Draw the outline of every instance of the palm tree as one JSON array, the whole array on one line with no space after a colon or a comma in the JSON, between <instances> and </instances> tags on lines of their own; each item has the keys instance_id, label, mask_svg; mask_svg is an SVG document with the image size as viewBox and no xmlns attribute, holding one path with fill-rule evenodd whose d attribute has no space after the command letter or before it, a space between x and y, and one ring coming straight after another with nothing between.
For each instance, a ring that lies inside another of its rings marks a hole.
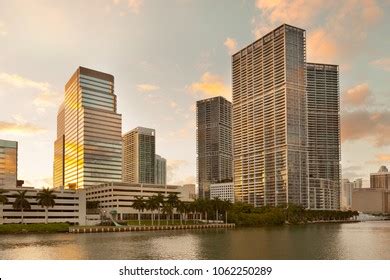
<instances>
[{"instance_id":1,"label":"palm tree","mask_svg":"<svg viewBox=\"0 0 390 280\"><path fill-rule=\"evenodd\" d=\"M178 194L169 194L167 198L167 202L172 208L172 210L177 207L180 201L177 195ZM174 214L171 215L173 216L172 223L174 223Z\"/></svg>"},{"instance_id":2,"label":"palm tree","mask_svg":"<svg viewBox=\"0 0 390 280\"><path fill-rule=\"evenodd\" d=\"M8 199L4 194L8 192L9 191L3 190L5 189L0 189L0 204L6 204L8 201Z\"/></svg>"},{"instance_id":3,"label":"palm tree","mask_svg":"<svg viewBox=\"0 0 390 280\"><path fill-rule=\"evenodd\" d=\"M183 213L185 216L185 212L186 213L188 208L188 204L185 203L181 201L179 201L176 207L176 208L180 215L180 225L182 225L183 217Z\"/></svg>"},{"instance_id":4,"label":"palm tree","mask_svg":"<svg viewBox=\"0 0 390 280\"><path fill-rule=\"evenodd\" d=\"M152 227L153 225L154 227L154 211L159 208L159 203L156 198L158 197L154 195L150 197L149 197L147 201L146 202L146 209L150 210L151 212Z\"/></svg>"},{"instance_id":5,"label":"palm tree","mask_svg":"<svg viewBox=\"0 0 390 280\"><path fill-rule=\"evenodd\" d=\"M228 210L230 210L232 206L232 203L227 199L221 202L223 203L221 204L222 208L221 210L225 212L225 222L227 225L228 215Z\"/></svg>"},{"instance_id":6,"label":"palm tree","mask_svg":"<svg viewBox=\"0 0 390 280\"><path fill-rule=\"evenodd\" d=\"M160 227L160 219L161 207L163 206L164 202L164 196L160 193L159 192L157 196L155 196L155 199L158 204L158 209L157 207L158 213L158 224Z\"/></svg>"},{"instance_id":7,"label":"palm tree","mask_svg":"<svg viewBox=\"0 0 390 280\"><path fill-rule=\"evenodd\" d=\"M218 222L219 219L219 211L222 207L222 203L224 202L217 197L216 197L211 201L211 205L212 207L215 211L215 217Z\"/></svg>"},{"instance_id":8,"label":"palm tree","mask_svg":"<svg viewBox=\"0 0 390 280\"><path fill-rule=\"evenodd\" d=\"M21 222L23 225L24 221L24 215L23 217L24 210L29 210L31 209L31 205L30 204L26 198L26 195L27 191L25 190L21 191L17 191L16 199L15 200L13 204L13 208L16 210L21 210Z\"/></svg>"},{"instance_id":9,"label":"palm tree","mask_svg":"<svg viewBox=\"0 0 390 280\"><path fill-rule=\"evenodd\" d=\"M164 202L162 207L162 211L166 216L166 223L168 226L170 217L171 216L173 212L173 208L172 205L167 202Z\"/></svg>"},{"instance_id":10,"label":"palm tree","mask_svg":"<svg viewBox=\"0 0 390 280\"><path fill-rule=\"evenodd\" d=\"M54 190L50 190L49 188L43 188L42 190L38 192L36 199L39 205L45 209L45 224L49 223L48 222L48 208L50 207L54 207L56 203L54 198L58 197L54 194L53 195Z\"/></svg>"},{"instance_id":11,"label":"palm tree","mask_svg":"<svg viewBox=\"0 0 390 280\"><path fill-rule=\"evenodd\" d=\"M137 210L138 210L138 222L140 226L141 224L141 212L143 212L146 207L146 205L145 201L142 196L136 196L135 199L136 200L132 203L132 207Z\"/></svg>"}]
</instances>

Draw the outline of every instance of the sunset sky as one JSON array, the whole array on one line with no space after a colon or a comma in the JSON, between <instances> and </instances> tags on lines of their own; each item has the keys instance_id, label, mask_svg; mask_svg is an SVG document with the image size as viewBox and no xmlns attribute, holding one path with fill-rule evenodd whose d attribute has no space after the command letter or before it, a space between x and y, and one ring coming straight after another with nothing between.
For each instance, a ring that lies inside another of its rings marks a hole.
<instances>
[{"instance_id":1,"label":"sunset sky","mask_svg":"<svg viewBox=\"0 0 390 280\"><path fill-rule=\"evenodd\" d=\"M126 132L137 126L155 128L157 135L156 152L168 159L168 183L195 183L196 170L195 101L220 94L231 100L231 54L284 22L305 29L307 37L307 62L340 64L342 132L342 164L344 177L351 179L363 177L367 186L370 172L376 172L381 164L390 166L390 18L390 1L358 0L333 1L313 0L270 1L238 0L170 0L11 1L0 0L0 139L15 140L19 142L19 178L25 180L27 185L38 187L52 185L53 146L56 132L56 117L58 106L64 96L64 85L79 65L115 75L115 93L118 98L118 113L122 114L122 131Z\"/></svg>"}]
</instances>

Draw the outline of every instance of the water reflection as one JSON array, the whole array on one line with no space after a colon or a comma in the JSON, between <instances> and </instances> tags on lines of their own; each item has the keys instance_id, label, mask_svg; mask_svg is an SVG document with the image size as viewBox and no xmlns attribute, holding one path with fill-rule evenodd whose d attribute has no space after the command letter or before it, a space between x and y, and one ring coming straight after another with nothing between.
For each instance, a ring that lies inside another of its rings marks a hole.
<instances>
[{"instance_id":1,"label":"water reflection","mask_svg":"<svg viewBox=\"0 0 390 280\"><path fill-rule=\"evenodd\" d=\"M181 231L103 233L97 234L7 235L0 236L0 259L390 259L390 222L368 222L349 224L323 224L261 228L218 229Z\"/></svg>"}]
</instances>

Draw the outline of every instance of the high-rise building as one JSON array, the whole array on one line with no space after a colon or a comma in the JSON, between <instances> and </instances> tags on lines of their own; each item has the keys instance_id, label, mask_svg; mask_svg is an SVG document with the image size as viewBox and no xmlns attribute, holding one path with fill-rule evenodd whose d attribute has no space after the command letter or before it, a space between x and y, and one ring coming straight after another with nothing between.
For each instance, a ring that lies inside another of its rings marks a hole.
<instances>
[{"instance_id":1,"label":"high-rise building","mask_svg":"<svg viewBox=\"0 0 390 280\"><path fill-rule=\"evenodd\" d=\"M166 159L156 154L155 157L155 184L160 184L165 185L166 183Z\"/></svg>"},{"instance_id":2,"label":"high-rise building","mask_svg":"<svg viewBox=\"0 0 390 280\"><path fill-rule=\"evenodd\" d=\"M362 179L360 178L355 180L352 182L348 180L350 179L343 179L341 180L340 201L340 206L341 210L350 210L352 206L353 192L355 190L362 189Z\"/></svg>"},{"instance_id":3,"label":"high-rise building","mask_svg":"<svg viewBox=\"0 0 390 280\"><path fill-rule=\"evenodd\" d=\"M138 127L122 136L123 146L123 162L122 166L123 176L123 182L130 183L146 183L155 184L155 130L153 129L141 127Z\"/></svg>"},{"instance_id":4,"label":"high-rise building","mask_svg":"<svg viewBox=\"0 0 390 280\"><path fill-rule=\"evenodd\" d=\"M116 96L114 92L114 77L108 74L79 66L65 86L65 98L64 103L58 114L58 124L57 139L55 146L54 182L56 186L63 184L66 188L79 189L106 182L120 182L122 175L121 167L122 155L121 122L121 115L117 113ZM61 164L61 153L63 158Z\"/></svg>"},{"instance_id":5,"label":"high-rise building","mask_svg":"<svg viewBox=\"0 0 390 280\"><path fill-rule=\"evenodd\" d=\"M210 184L214 183L232 181L232 107L231 102L220 96L197 101L197 175L199 190L199 197L204 198L210 198L209 188Z\"/></svg>"},{"instance_id":6,"label":"high-rise building","mask_svg":"<svg viewBox=\"0 0 390 280\"><path fill-rule=\"evenodd\" d=\"M17 173L18 167L17 169L18 157L18 142L15 141L3 140L0 139L0 187L12 187L12 188L17 186Z\"/></svg>"},{"instance_id":7,"label":"high-rise building","mask_svg":"<svg viewBox=\"0 0 390 280\"><path fill-rule=\"evenodd\" d=\"M374 188L378 189L381 188L383 189L390 190L390 173L387 168L386 166L381 166L377 173L371 173L370 176L370 188Z\"/></svg>"},{"instance_id":8,"label":"high-rise building","mask_svg":"<svg viewBox=\"0 0 390 280\"><path fill-rule=\"evenodd\" d=\"M308 207L308 174L307 131L306 84L306 41L305 30L284 24L233 55L232 60L233 98L233 151L235 199L239 201L249 203L255 206L272 205L279 205L289 203L298 204Z\"/></svg>"},{"instance_id":9,"label":"high-rise building","mask_svg":"<svg viewBox=\"0 0 390 280\"><path fill-rule=\"evenodd\" d=\"M338 65L332 65L312 63L307 63L307 97L308 119L308 153L309 175L309 208L314 209L330 210L340 208L340 137L339 74Z\"/></svg>"}]
</instances>

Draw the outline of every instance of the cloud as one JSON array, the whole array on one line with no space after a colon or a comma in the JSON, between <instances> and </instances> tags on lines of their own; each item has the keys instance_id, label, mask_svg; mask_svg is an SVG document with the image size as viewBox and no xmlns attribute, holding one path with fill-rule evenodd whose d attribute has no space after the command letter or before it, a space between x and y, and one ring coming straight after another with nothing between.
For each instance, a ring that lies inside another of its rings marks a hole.
<instances>
[{"instance_id":1,"label":"cloud","mask_svg":"<svg viewBox=\"0 0 390 280\"><path fill-rule=\"evenodd\" d=\"M357 85L352 88L348 89L342 96L342 101L344 105L351 106L355 106L357 107L369 104L372 100L372 93L367 83L363 83Z\"/></svg>"},{"instance_id":2,"label":"cloud","mask_svg":"<svg viewBox=\"0 0 390 280\"><path fill-rule=\"evenodd\" d=\"M33 101L33 104L40 108L51 107L57 107L61 101L62 97L59 93L50 91L43 91L45 92L41 92Z\"/></svg>"},{"instance_id":3,"label":"cloud","mask_svg":"<svg viewBox=\"0 0 390 280\"><path fill-rule=\"evenodd\" d=\"M112 0L112 1L114 5L118 5L122 3L121 2L127 3L127 7L131 12L135 14L139 14L144 2L143 0L128 0L124 1L120 0ZM120 13L121 16L125 15L125 13L121 12L123 13Z\"/></svg>"},{"instance_id":4,"label":"cloud","mask_svg":"<svg viewBox=\"0 0 390 280\"><path fill-rule=\"evenodd\" d=\"M46 82L37 82L20 76L16 74L10 74L2 72L1 74L0 72L0 84L7 84L14 87L19 88L31 88L40 90L45 91L49 89L50 88L50 84Z\"/></svg>"},{"instance_id":5,"label":"cloud","mask_svg":"<svg viewBox=\"0 0 390 280\"><path fill-rule=\"evenodd\" d=\"M374 65L381 68L386 71L390 71L390 57L388 58L381 58L370 62L370 64Z\"/></svg>"},{"instance_id":6,"label":"cloud","mask_svg":"<svg viewBox=\"0 0 390 280\"><path fill-rule=\"evenodd\" d=\"M170 103L170 107L174 109L177 108L178 104L176 102L172 101Z\"/></svg>"},{"instance_id":7,"label":"cloud","mask_svg":"<svg viewBox=\"0 0 390 280\"><path fill-rule=\"evenodd\" d=\"M2 22L0 22L0 36L6 36L7 34L6 27L5 29L5 24Z\"/></svg>"},{"instance_id":8,"label":"cloud","mask_svg":"<svg viewBox=\"0 0 390 280\"><path fill-rule=\"evenodd\" d=\"M189 176L185 177L185 178L172 181L171 184L176 185L194 184L196 183L196 177L194 176Z\"/></svg>"},{"instance_id":9,"label":"cloud","mask_svg":"<svg viewBox=\"0 0 390 280\"><path fill-rule=\"evenodd\" d=\"M177 174L181 168L186 166L189 164L188 161L184 160L172 160L168 159L167 162L167 181L170 182L174 181L176 179L177 175Z\"/></svg>"},{"instance_id":10,"label":"cloud","mask_svg":"<svg viewBox=\"0 0 390 280\"><path fill-rule=\"evenodd\" d=\"M223 80L220 76L212 74L209 72L205 72L202 76L199 82L192 83L189 87L190 91L194 92L195 93L200 93L205 97L212 97L221 95L229 99L231 99L231 92L229 88L225 85Z\"/></svg>"},{"instance_id":11,"label":"cloud","mask_svg":"<svg viewBox=\"0 0 390 280\"><path fill-rule=\"evenodd\" d=\"M41 133L46 131L42 128L34 124L29 123L25 122L21 122L17 120L13 122L1 121L0 122L0 132L9 134L26 135L31 135Z\"/></svg>"},{"instance_id":12,"label":"cloud","mask_svg":"<svg viewBox=\"0 0 390 280\"><path fill-rule=\"evenodd\" d=\"M237 43L235 39L229 37L224 41L224 45L227 49L230 56L231 55L235 53L237 49Z\"/></svg>"},{"instance_id":13,"label":"cloud","mask_svg":"<svg viewBox=\"0 0 390 280\"><path fill-rule=\"evenodd\" d=\"M150 92L155 91L161 88L157 86L152 84L138 84L137 86L137 90L141 92Z\"/></svg>"},{"instance_id":14,"label":"cloud","mask_svg":"<svg viewBox=\"0 0 390 280\"><path fill-rule=\"evenodd\" d=\"M379 147L390 145L390 110L382 111L372 112L365 110L358 110L351 112L345 112L341 117L341 140L342 142L358 140L367 140L373 143L374 146Z\"/></svg>"}]
</instances>

